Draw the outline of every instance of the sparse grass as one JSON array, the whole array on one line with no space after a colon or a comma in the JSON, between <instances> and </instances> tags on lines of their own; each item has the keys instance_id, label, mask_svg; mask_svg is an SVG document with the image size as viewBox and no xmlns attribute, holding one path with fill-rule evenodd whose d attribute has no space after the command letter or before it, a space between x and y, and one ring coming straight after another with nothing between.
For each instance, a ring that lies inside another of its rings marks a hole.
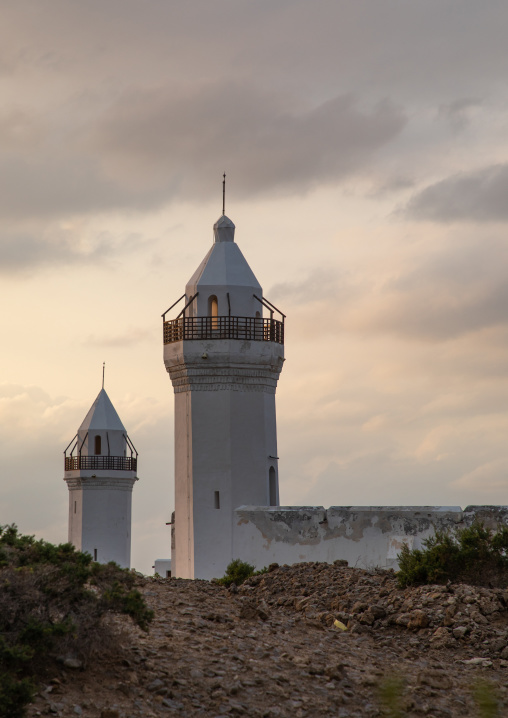
<instances>
[{"instance_id":1,"label":"sparse grass","mask_svg":"<svg viewBox=\"0 0 508 718\"><path fill-rule=\"evenodd\" d=\"M405 687L404 679L400 675L392 674L385 677L379 685L379 701L383 716L387 718L407 718L409 714L406 709L404 697ZM480 678L472 684L472 695L477 711L478 718L501 718L501 704L496 687L491 681Z\"/></svg>"},{"instance_id":2,"label":"sparse grass","mask_svg":"<svg viewBox=\"0 0 508 718\"><path fill-rule=\"evenodd\" d=\"M389 718L404 718L405 712L403 704L404 688L405 687L403 678L396 674L392 674L385 677L381 682L379 686L379 698L383 714Z\"/></svg>"},{"instance_id":3,"label":"sparse grass","mask_svg":"<svg viewBox=\"0 0 508 718\"><path fill-rule=\"evenodd\" d=\"M473 698L478 710L478 714L480 718L501 718L501 713L500 702L497 693L496 687L490 682L483 679L478 679L473 686Z\"/></svg>"}]
</instances>

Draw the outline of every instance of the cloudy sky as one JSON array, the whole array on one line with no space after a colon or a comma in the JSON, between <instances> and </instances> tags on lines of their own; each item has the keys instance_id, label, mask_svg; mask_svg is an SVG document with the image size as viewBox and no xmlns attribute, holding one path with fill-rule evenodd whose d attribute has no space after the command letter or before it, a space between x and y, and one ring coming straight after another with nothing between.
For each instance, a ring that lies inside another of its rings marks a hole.
<instances>
[{"instance_id":1,"label":"cloudy sky","mask_svg":"<svg viewBox=\"0 0 508 718\"><path fill-rule=\"evenodd\" d=\"M161 313L178 297L212 242L212 225L221 212L221 174L228 173L227 213L237 225L237 240L268 297L287 314L286 361L278 389L278 427L282 502L286 504L506 504L508 484L508 45L508 4L502 0L191 0L185 3L166 0L0 0L0 299L1 303L0 448L0 523L16 522L22 530L56 542L67 539L67 499L62 453L100 389L102 362L106 361L106 388L140 454L140 480L134 491L133 564L148 573L155 558L169 556L168 522L173 505L173 392L162 362Z\"/></svg>"}]
</instances>

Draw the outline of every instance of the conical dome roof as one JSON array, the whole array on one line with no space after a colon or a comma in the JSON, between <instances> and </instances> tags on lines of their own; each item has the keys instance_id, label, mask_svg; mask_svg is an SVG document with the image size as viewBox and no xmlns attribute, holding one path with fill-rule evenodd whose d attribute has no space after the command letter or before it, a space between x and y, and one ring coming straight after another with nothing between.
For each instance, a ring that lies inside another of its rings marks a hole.
<instances>
[{"instance_id":1,"label":"conical dome roof","mask_svg":"<svg viewBox=\"0 0 508 718\"><path fill-rule=\"evenodd\" d=\"M98 431L103 430L112 431L116 430L126 432L125 428L122 423L115 409L104 388L102 388L87 414L78 431L80 432L94 430Z\"/></svg>"},{"instance_id":2,"label":"conical dome roof","mask_svg":"<svg viewBox=\"0 0 508 718\"><path fill-rule=\"evenodd\" d=\"M238 246L234 241L235 224L224 214L214 225L214 244L188 282L186 288L187 293L194 293L204 288L222 287L226 290L235 287L247 287L258 293L262 292L261 287L249 265Z\"/></svg>"}]
</instances>

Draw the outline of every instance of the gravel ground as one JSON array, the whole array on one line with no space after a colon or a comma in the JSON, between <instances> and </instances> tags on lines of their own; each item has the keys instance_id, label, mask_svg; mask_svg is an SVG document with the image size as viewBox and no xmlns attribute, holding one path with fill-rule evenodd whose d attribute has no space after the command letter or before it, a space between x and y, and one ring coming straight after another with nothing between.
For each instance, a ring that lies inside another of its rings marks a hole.
<instances>
[{"instance_id":1,"label":"gravel ground","mask_svg":"<svg viewBox=\"0 0 508 718\"><path fill-rule=\"evenodd\" d=\"M96 658L81 669L77 660L51 667L46 681L27 715L84 716L94 718L127 718L131 716L224 716L297 717L332 716L347 718L389 715L452 718L508 715L505 698L508 690L508 591L463 586L430 586L399 590L392 571L366 571L337 565L311 563L269 568L270 572L229 590L208 582L177 579L141 579L139 588L156 614L148 635L119 619L122 635L119 650ZM497 713L483 714L478 709L478 690L499 703Z\"/></svg>"}]
</instances>

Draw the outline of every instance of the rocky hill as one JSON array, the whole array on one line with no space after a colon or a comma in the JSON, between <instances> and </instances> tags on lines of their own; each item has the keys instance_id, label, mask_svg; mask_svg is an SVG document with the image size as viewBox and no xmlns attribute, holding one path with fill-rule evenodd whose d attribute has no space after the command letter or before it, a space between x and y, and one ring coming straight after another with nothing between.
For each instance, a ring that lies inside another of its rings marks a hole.
<instances>
[{"instance_id":1,"label":"rocky hill","mask_svg":"<svg viewBox=\"0 0 508 718\"><path fill-rule=\"evenodd\" d=\"M295 717L334 716L341 718L388 716L423 716L438 718L508 715L508 591L459 585L398 589L393 571L366 571L348 567L337 561L335 565L311 563L271 567L268 573L249 579L242 587L229 589L207 582L176 579L140 579L140 588L156 616L147 635L119 620L119 628L123 632L118 650L106 652L84 667L68 658L51 672L27 715L86 716L93 718L126 718L130 716L224 716Z\"/></svg>"}]
</instances>

